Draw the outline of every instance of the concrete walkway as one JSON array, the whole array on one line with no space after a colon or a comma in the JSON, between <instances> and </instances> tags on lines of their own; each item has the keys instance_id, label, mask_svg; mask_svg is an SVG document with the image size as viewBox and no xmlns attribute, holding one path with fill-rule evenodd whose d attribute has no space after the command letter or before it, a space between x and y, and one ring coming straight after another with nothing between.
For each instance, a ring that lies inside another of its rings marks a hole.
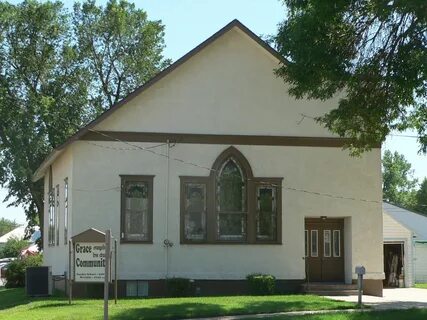
<instances>
[{"instance_id":1,"label":"concrete walkway","mask_svg":"<svg viewBox=\"0 0 427 320\"><path fill-rule=\"evenodd\" d=\"M268 319L273 318L284 315L289 316L298 316L307 315L324 314L345 313L364 312L375 311L372 309L362 309L364 310L356 309L344 309L342 310L329 310L307 311L296 311L284 312L264 314L240 315L229 316L225 316L206 318L202 318L186 319L189 320L231 320L252 319Z\"/></svg>"},{"instance_id":2,"label":"concrete walkway","mask_svg":"<svg viewBox=\"0 0 427 320\"><path fill-rule=\"evenodd\" d=\"M374 309L380 310L393 309L425 308L427 308L427 289L407 288L398 288L394 289L383 289L383 297L379 297L369 296L364 295L362 299L363 304L370 306ZM357 302L357 296L326 296L331 299L350 302Z\"/></svg>"}]
</instances>

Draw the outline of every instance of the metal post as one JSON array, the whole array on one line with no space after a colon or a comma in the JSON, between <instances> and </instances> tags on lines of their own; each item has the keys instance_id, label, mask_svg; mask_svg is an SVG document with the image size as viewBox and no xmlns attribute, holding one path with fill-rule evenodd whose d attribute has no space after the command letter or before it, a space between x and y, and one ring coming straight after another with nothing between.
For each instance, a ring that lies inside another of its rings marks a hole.
<instances>
[{"instance_id":1,"label":"metal post","mask_svg":"<svg viewBox=\"0 0 427 320\"><path fill-rule=\"evenodd\" d=\"M109 284L110 269L111 241L111 231L109 228L105 233L105 265L104 286L104 320L108 320L108 316Z\"/></svg>"},{"instance_id":2,"label":"metal post","mask_svg":"<svg viewBox=\"0 0 427 320\"><path fill-rule=\"evenodd\" d=\"M114 281L114 290L115 300L115 304L117 304L117 290L118 284L117 273L118 275L117 268L117 239L115 239L114 242L114 274L115 272Z\"/></svg>"},{"instance_id":3,"label":"metal post","mask_svg":"<svg viewBox=\"0 0 427 320\"><path fill-rule=\"evenodd\" d=\"M71 306L72 298L72 270L73 252L73 247L72 240L69 240L69 261L68 280L68 286L69 292L68 290L69 296L69 303Z\"/></svg>"},{"instance_id":4,"label":"metal post","mask_svg":"<svg viewBox=\"0 0 427 320\"><path fill-rule=\"evenodd\" d=\"M358 307L360 308L362 307L362 303L363 285L363 274L358 274Z\"/></svg>"}]
</instances>

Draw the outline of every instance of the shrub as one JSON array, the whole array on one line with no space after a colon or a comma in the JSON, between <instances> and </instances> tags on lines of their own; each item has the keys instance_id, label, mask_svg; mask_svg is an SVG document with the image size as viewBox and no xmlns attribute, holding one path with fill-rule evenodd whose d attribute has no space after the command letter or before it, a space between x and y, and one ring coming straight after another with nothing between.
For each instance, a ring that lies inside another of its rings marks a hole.
<instances>
[{"instance_id":1,"label":"shrub","mask_svg":"<svg viewBox=\"0 0 427 320\"><path fill-rule=\"evenodd\" d=\"M25 287L25 272L27 267L33 267L42 265L42 255L38 254L34 255L12 261L8 266L5 274L6 278L6 288L21 287Z\"/></svg>"},{"instance_id":2,"label":"shrub","mask_svg":"<svg viewBox=\"0 0 427 320\"><path fill-rule=\"evenodd\" d=\"M8 239L3 248L0 252L0 258L15 258L19 256L21 251L29 246L29 242L26 240L21 239L17 237L12 237Z\"/></svg>"},{"instance_id":3,"label":"shrub","mask_svg":"<svg viewBox=\"0 0 427 320\"><path fill-rule=\"evenodd\" d=\"M168 278L166 281L167 291L169 296L174 297L183 297L192 295L192 285L190 280L186 278Z\"/></svg>"},{"instance_id":4,"label":"shrub","mask_svg":"<svg viewBox=\"0 0 427 320\"><path fill-rule=\"evenodd\" d=\"M276 281L275 277L271 275L261 274L251 274L246 277L250 294L253 295L271 295L275 293L276 289Z\"/></svg>"}]
</instances>

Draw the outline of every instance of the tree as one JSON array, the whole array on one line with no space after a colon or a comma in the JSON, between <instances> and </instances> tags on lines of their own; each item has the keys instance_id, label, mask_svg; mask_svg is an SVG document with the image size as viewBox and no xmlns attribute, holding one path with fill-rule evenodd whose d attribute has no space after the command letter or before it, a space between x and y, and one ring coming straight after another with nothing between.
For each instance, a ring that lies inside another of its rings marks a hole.
<instances>
[{"instance_id":1,"label":"tree","mask_svg":"<svg viewBox=\"0 0 427 320\"><path fill-rule=\"evenodd\" d=\"M279 52L286 59L275 72L290 85L289 93L298 98L307 97L313 99L326 100L339 93L341 98L337 108L322 116L316 117L317 121L340 136L350 138L349 147L356 153L368 150L378 143L383 141L392 130L401 130L412 128L418 131L418 138L422 150L427 153L427 2L415 0L401 1L383 1L377 0L349 1L283 0L287 7L287 18L280 26L275 41Z\"/></svg>"},{"instance_id":2,"label":"tree","mask_svg":"<svg viewBox=\"0 0 427 320\"><path fill-rule=\"evenodd\" d=\"M119 1L113 0L109 1L105 7L96 6L95 1L91 0L81 4L77 3L74 7L74 29L77 39L77 45L79 54L84 63L88 66L91 73L91 92L92 102L107 108L112 106L131 92L138 86L144 83L169 64L171 60L165 60L161 54L164 47L164 27L160 21L148 21L146 12L135 8L135 5L123 0Z\"/></svg>"},{"instance_id":3,"label":"tree","mask_svg":"<svg viewBox=\"0 0 427 320\"><path fill-rule=\"evenodd\" d=\"M0 236L1 236L11 231L20 225L14 221L5 218L1 218L0 221Z\"/></svg>"},{"instance_id":4,"label":"tree","mask_svg":"<svg viewBox=\"0 0 427 320\"><path fill-rule=\"evenodd\" d=\"M0 1L0 185L8 188L8 199L16 199L10 205L23 205L30 225L43 224L43 181L33 182L31 176L51 150L62 143L80 127L91 120L103 110L108 108L136 87L142 84L168 63L161 55L163 47L163 27L159 22L148 22L144 11L135 9L129 2L109 0L105 9L96 6L92 0L75 7L74 14L65 10L61 2L27 0L16 5ZM131 35L135 36L133 44Z\"/></svg>"},{"instance_id":5,"label":"tree","mask_svg":"<svg viewBox=\"0 0 427 320\"><path fill-rule=\"evenodd\" d=\"M416 194L415 188L417 184L417 180L413 178L413 171L411 168L411 164L407 161L403 155L396 152L393 153L387 149L384 153L382 162L383 170L383 199L388 202L402 206L411 209L415 208L416 202L415 196Z\"/></svg>"},{"instance_id":6,"label":"tree","mask_svg":"<svg viewBox=\"0 0 427 320\"><path fill-rule=\"evenodd\" d=\"M422 213L427 214L427 178L424 178L424 179L419 188L416 194L416 210Z\"/></svg>"},{"instance_id":7,"label":"tree","mask_svg":"<svg viewBox=\"0 0 427 320\"><path fill-rule=\"evenodd\" d=\"M27 240L21 239L17 237L12 237L7 240L7 241L5 245L0 252L0 258L15 258L19 256L22 250L28 247L29 246L29 242Z\"/></svg>"}]
</instances>

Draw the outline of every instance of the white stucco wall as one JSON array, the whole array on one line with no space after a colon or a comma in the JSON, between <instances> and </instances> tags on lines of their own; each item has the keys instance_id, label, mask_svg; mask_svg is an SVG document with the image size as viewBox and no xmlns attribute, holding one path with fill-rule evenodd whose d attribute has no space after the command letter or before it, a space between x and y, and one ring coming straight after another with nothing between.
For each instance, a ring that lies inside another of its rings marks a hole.
<instances>
[{"instance_id":1,"label":"white stucco wall","mask_svg":"<svg viewBox=\"0 0 427 320\"><path fill-rule=\"evenodd\" d=\"M68 178L69 199L68 238L73 232L71 223L72 207L72 202L71 200L73 196L72 185L73 156L71 147L64 152L52 166L52 184L55 189L55 197L56 195L56 186L59 185L60 194L59 227L59 245L49 246L48 236L49 224L49 202L48 198L49 186L49 174L46 175L44 181L44 227L43 238L44 248L43 253L44 265L52 266L52 275L58 275L63 274L66 270L68 273L68 246L64 242L64 179Z\"/></svg>"},{"instance_id":2,"label":"white stucco wall","mask_svg":"<svg viewBox=\"0 0 427 320\"><path fill-rule=\"evenodd\" d=\"M283 177L283 186L341 196L374 200L378 203L339 199L282 189L282 245L179 245L179 175L209 175L208 170L174 161L170 162L169 198L166 199L166 158L144 151L126 151L103 148L84 141L77 141L68 149L72 154L72 228L73 235L92 227L102 230L111 228L114 236L119 237L120 225L120 174L154 175L154 209L153 244L123 244L119 246L119 279L156 279L168 276L179 276L200 279L243 279L248 273L259 272L270 273L281 279L301 279L305 278L304 263L304 217L345 217L346 239L350 238L345 247L346 275L347 283L354 277L353 270L356 265L363 264L367 270L366 279L382 279L383 273L380 150L376 149L358 158L353 158L340 148L265 146L235 146L248 160L256 177ZM95 129L123 131L230 134L309 136L328 137L332 135L309 118L298 124L302 113L312 116L321 114L336 106L336 100L327 102L295 100L289 96L282 80L275 77L273 73L278 61L239 30L232 30L100 123ZM210 168L218 155L230 145L178 144L170 149L171 157L182 159ZM45 262L54 265L54 271L64 268L64 252L52 251L50 247ZM116 148L131 148L118 142L97 142L98 145ZM65 178L66 172L60 172L61 165L54 165L54 176ZM167 237L175 244L171 249L164 249L163 242ZM166 154L166 145L153 150ZM166 221L166 200L169 206L169 219ZM145 147L155 144L135 143ZM65 162L61 157L55 163ZM166 223L169 231L166 236Z\"/></svg>"},{"instance_id":3,"label":"white stucco wall","mask_svg":"<svg viewBox=\"0 0 427 320\"><path fill-rule=\"evenodd\" d=\"M403 242L404 246L404 265L405 283L405 287L409 287L413 286L414 282L414 249L412 240L413 234L410 230L394 219L385 212L384 211L383 218L383 235L385 243L390 243Z\"/></svg>"}]
</instances>

